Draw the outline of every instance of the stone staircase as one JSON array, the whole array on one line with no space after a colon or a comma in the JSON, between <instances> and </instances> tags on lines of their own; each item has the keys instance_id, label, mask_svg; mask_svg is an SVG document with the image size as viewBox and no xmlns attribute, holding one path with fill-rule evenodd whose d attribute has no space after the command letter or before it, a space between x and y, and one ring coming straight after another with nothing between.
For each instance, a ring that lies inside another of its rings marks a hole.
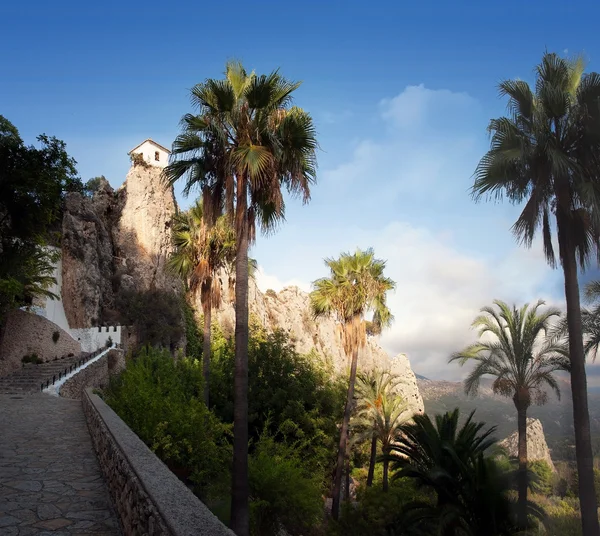
<instances>
[{"instance_id":1,"label":"stone staircase","mask_svg":"<svg viewBox=\"0 0 600 536\"><path fill-rule=\"evenodd\" d=\"M80 366L91 359L102 349L96 352L88 354L81 354L78 356L64 357L55 361L39 364L26 364L20 369L7 376L0 378L0 394L17 395L39 393L42 389L42 385L52 385L54 381Z\"/></svg>"}]
</instances>

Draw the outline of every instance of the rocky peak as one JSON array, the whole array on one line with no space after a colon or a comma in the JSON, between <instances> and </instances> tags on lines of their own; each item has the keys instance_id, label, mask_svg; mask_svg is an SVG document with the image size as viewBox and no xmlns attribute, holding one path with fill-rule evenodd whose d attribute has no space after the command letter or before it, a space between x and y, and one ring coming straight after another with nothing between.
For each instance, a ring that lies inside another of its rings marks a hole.
<instances>
[{"instance_id":1,"label":"rocky peak","mask_svg":"<svg viewBox=\"0 0 600 536\"><path fill-rule=\"evenodd\" d=\"M114 309L116 295L123 290L145 291L151 289L179 292L181 286L178 280L166 271L166 261L171 250L171 220L176 210L176 205L172 189L165 189L161 180L161 168L146 166L132 166L123 185L115 192L106 180L101 180L92 196L72 193L66 197L63 224L62 266L63 270L63 298L66 316L72 328L82 328L104 323L115 323L117 319Z\"/></svg>"},{"instance_id":2,"label":"rocky peak","mask_svg":"<svg viewBox=\"0 0 600 536\"><path fill-rule=\"evenodd\" d=\"M314 351L325 357L337 373L344 373L349 370L350 362L343 350L339 324L331 317L315 319L311 313L309 294L294 286L287 287L277 293L271 290L263 294L252 279L249 285L249 302L250 310L268 330L281 329L288 333L298 352L305 354ZM366 345L359 355L359 370L388 369L404 380L399 389L413 413L423 413L424 408L422 399L417 386L417 381L406 355L400 354L392 358L379 346L377 337L368 336ZM235 320L235 311L228 298L228 290L224 284L222 308L215 315L222 325L233 327ZM221 282L226 282L224 275Z\"/></svg>"},{"instance_id":3,"label":"rocky peak","mask_svg":"<svg viewBox=\"0 0 600 536\"><path fill-rule=\"evenodd\" d=\"M545 437L542 424L539 419L527 418L527 455L529 461L540 460L545 460L554 472L555 469ZM518 432L516 431L498 445L506 449L509 456L514 457L518 457Z\"/></svg>"},{"instance_id":4,"label":"rocky peak","mask_svg":"<svg viewBox=\"0 0 600 536\"><path fill-rule=\"evenodd\" d=\"M124 184L119 191L123 201L120 218L113 230L113 237L115 249L115 259L128 285L134 282L138 290L159 289L177 291L180 287L179 283L166 269L166 262L172 250L171 233L171 221L177 209L172 188L165 188L159 167L136 165L130 168Z\"/></svg>"}]
</instances>

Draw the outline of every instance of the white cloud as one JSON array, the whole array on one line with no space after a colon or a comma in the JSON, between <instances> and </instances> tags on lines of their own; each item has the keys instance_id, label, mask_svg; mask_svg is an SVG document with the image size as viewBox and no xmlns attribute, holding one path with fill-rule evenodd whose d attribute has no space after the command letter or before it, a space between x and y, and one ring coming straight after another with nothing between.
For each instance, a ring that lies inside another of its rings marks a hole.
<instances>
[{"instance_id":1,"label":"white cloud","mask_svg":"<svg viewBox=\"0 0 600 536\"><path fill-rule=\"evenodd\" d=\"M430 90L421 85L408 87L397 96L380 102L380 136L360 140L345 162L321 174L322 185L318 186L321 203L303 208L296 221L260 248L271 248L271 255L256 255L271 276L263 272L261 286L277 290L289 282L305 281L301 288L307 289L311 280L326 275L322 259L357 247L374 247L376 256L387 260L386 273L397 282L397 290L388 300L396 321L381 337L382 346L391 354L406 352L415 371L428 377L455 379L462 377L467 371L447 362L450 355L476 338L469 326L480 309L497 298L510 303L522 304L544 298L550 305L560 275L547 267L538 243L530 251L515 244L509 230L514 218L514 209L506 205L474 205L467 195L476 163L488 146L480 106L470 95L443 90Z\"/></svg>"},{"instance_id":2,"label":"white cloud","mask_svg":"<svg viewBox=\"0 0 600 536\"><path fill-rule=\"evenodd\" d=\"M427 88L423 84L416 86L409 86L397 96L391 99L385 99L381 101L382 117L394 127L409 129L414 133L415 129L430 126L440 121L448 122L453 119L457 119L462 115L466 114L471 115L480 108L478 102L466 93L449 91L445 89L433 90ZM460 127L460 123L455 126Z\"/></svg>"},{"instance_id":3,"label":"white cloud","mask_svg":"<svg viewBox=\"0 0 600 536\"><path fill-rule=\"evenodd\" d=\"M501 259L478 257L462 252L450 242L447 233L436 234L425 228L413 226L406 222L395 221L376 231L353 231L353 240L361 248L372 246L377 257L387 260L386 274L397 283L397 290L389 295L389 305L395 317L394 325L381 336L381 345L392 355L403 352L407 354L415 371L428 377L451 379L459 379L467 371L447 362L450 355L475 339L475 333L470 330L470 324L482 306L491 305L495 298L519 305L542 298L550 305L560 305L548 294L540 293L540 288L552 274L546 264L537 243L530 251L516 247ZM271 288L277 291L288 285L296 285L306 291L310 288L309 282L292 281L284 282L260 269L258 284L262 291Z\"/></svg>"}]
</instances>

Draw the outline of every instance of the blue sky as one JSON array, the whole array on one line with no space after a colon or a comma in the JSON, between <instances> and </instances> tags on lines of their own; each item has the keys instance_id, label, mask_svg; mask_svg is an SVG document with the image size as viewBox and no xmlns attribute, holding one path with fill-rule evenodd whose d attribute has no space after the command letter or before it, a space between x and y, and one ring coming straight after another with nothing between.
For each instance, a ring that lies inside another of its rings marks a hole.
<instances>
[{"instance_id":1,"label":"blue sky","mask_svg":"<svg viewBox=\"0 0 600 536\"><path fill-rule=\"evenodd\" d=\"M416 371L431 377L458 378L463 372L445 363L448 355L474 337L467 327L478 309L496 297L518 303L539 298L561 307L562 291L560 272L547 269L538 246L527 252L515 244L509 230L517 210L507 205L472 203L468 194L475 165L488 146L487 120L504 112L505 103L497 97L496 83L503 78L530 78L545 48L562 54L585 53L589 70L600 70L600 45L596 39L600 5L595 2L388 2L283 2L229 3L106 2L99 4L33 1L0 6L5 52L0 60L0 112L9 118L29 143L42 131L65 140L84 180L103 173L115 187L122 184L130 164L126 152L148 136L168 147L177 134L179 118L189 110L189 88L208 77L220 77L226 59L240 58L248 68L263 72L279 67L284 75L304 82L297 94L297 104L312 112L320 136L319 179L309 206L289 201L286 222L274 237L260 238L253 252L261 267L260 286L278 289L291 282L306 288L312 280L325 274L322 259L356 247L374 246L377 255L388 260L389 273L399 284L390 301L397 322L381 339L389 353L406 352Z\"/></svg>"}]
</instances>

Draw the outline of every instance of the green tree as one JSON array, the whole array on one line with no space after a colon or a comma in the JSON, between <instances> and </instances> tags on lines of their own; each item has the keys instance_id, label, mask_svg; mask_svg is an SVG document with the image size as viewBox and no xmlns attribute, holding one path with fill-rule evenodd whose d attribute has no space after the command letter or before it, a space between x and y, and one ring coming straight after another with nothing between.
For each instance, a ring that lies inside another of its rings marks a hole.
<instances>
[{"instance_id":1,"label":"green tree","mask_svg":"<svg viewBox=\"0 0 600 536\"><path fill-rule=\"evenodd\" d=\"M408 405L399 395L388 392L382 392L374 405L369 403L360 405L352 424L362 431L357 436L357 441L362 441L374 438L381 444L383 467L383 491L388 491L388 483L389 455L391 447L397 436L400 427L411 416L407 414Z\"/></svg>"},{"instance_id":2,"label":"green tree","mask_svg":"<svg viewBox=\"0 0 600 536\"><path fill-rule=\"evenodd\" d=\"M496 427L483 430L485 423L472 421L474 411L459 428L460 417L459 409L435 417L435 422L427 415L414 415L413 422L402 425L398 439L391 447L393 459L393 480L408 477L415 480L420 487L434 491L436 495L436 504L417 502L408 506L400 520L400 524L421 526L427 534L439 534L445 536L471 535L476 536L514 534L514 525L512 521L510 500L507 494L509 487L509 478L500 472L494 461L484 456L496 440L491 437Z\"/></svg>"},{"instance_id":3,"label":"green tree","mask_svg":"<svg viewBox=\"0 0 600 536\"><path fill-rule=\"evenodd\" d=\"M200 297L203 313L203 351L204 401L209 408L210 388L211 332L212 309L221 306L221 287L220 280L217 276L219 271L234 261L236 248L234 231L222 215L212 226L205 225L203 203L199 201L187 211L179 214L175 217L173 225L173 244L175 248L168 261L169 268L184 279L189 284L190 292L195 293L200 287Z\"/></svg>"},{"instance_id":4,"label":"green tree","mask_svg":"<svg viewBox=\"0 0 600 536\"><path fill-rule=\"evenodd\" d=\"M395 282L384 276L385 262L375 258L373 250L369 249L365 251L357 250L354 254L342 253L338 259L326 259L325 263L330 271L330 276L313 282L314 290L310 294L311 307L315 317L333 315L340 324L344 351L347 356L351 356L351 364L344 415L341 428L333 490L332 515L337 520L339 516L340 498L342 477L350 417L352 411L359 350L364 347L366 340L366 330L364 318L368 311L373 312L373 322L382 326L389 326L393 318L386 304L386 293L395 288Z\"/></svg>"},{"instance_id":5,"label":"green tree","mask_svg":"<svg viewBox=\"0 0 600 536\"><path fill-rule=\"evenodd\" d=\"M551 319L561 314L557 309L549 309L544 312L537 311L545 302L539 301L532 308L527 304L519 309L510 307L500 300L494 300L497 309L490 307L482 307L480 316L476 317L471 326L479 331L479 341L452 355L450 361L457 361L462 365L473 362L475 366L464 381L465 393L473 395L477 393L482 377L487 375L495 377L492 386L493 392L512 398L518 417L518 460L519 524L523 529L527 524L527 411L531 404L544 404L547 399L546 387L550 387L560 398L560 390L553 375L556 371L568 369L569 362L564 346L547 337Z\"/></svg>"},{"instance_id":6,"label":"green tree","mask_svg":"<svg viewBox=\"0 0 600 536\"><path fill-rule=\"evenodd\" d=\"M357 374L356 388L357 406L359 411L368 411L379 412L382 406L382 397L387 394L392 392L400 382L400 378L386 370L375 370ZM371 438L370 457L368 474L366 483L367 487L372 486L376 461L378 440L377 430L373 429ZM370 426L372 428L376 421L374 417ZM368 334L369 322L365 322Z\"/></svg>"},{"instance_id":7,"label":"green tree","mask_svg":"<svg viewBox=\"0 0 600 536\"><path fill-rule=\"evenodd\" d=\"M173 143L173 160L164 172L170 185L184 177L186 182L184 193L195 187L200 189L208 221L213 223L223 208L235 230L236 246L235 350L236 354L234 430L234 446L232 480L232 508L231 527L240 536L247 536L249 531L248 488L248 276L248 249L255 236L256 226L268 231L284 218L285 210L282 187L292 194L301 196L306 203L310 197L310 187L316 177L316 136L311 116L300 108L292 106L293 94L300 84L286 79L277 70L267 75L248 73L240 63L232 62L226 64L225 79L209 79L191 89L192 102L198 109L198 114L187 114L183 119L183 131Z\"/></svg>"},{"instance_id":8,"label":"green tree","mask_svg":"<svg viewBox=\"0 0 600 536\"><path fill-rule=\"evenodd\" d=\"M0 325L9 309L29 304L34 296L54 297L47 289L54 282L53 273L57 255L45 246L57 243L64 196L68 191L81 191L81 183L76 173L74 160L67 155L65 142L43 135L39 136L40 148L25 145L14 125L0 114Z\"/></svg>"},{"instance_id":9,"label":"green tree","mask_svg":"<svg viewBox=\"0 0 600 536\"><path fill-rule=\"evenodd\" d=\"M552 240L551 216L554 216L558 237L559 257L564 275L571 368L571 384L583 533L587 536L596 536L600 534L593 480L593 460L591 442L577 266L584 267L591 253L597 249L599 232L598 203L600 183L597 179L600 166L600 75L596 73L584 74L584 62L581 58L571 61L546 52L536 70L536 80L534 90L523 80L506 80L499 83L500 95L509 97L508 116L491 120L488 129L491 133L491 148L481 160L476 170L473 191L475 199L488 196L498 199L505 197L513 203L524 203L522 212L513 227L513 232L526 246L530 246L536 233L541 229L546 258L551 265L555 266L555 255Z\"/></svg>"}]
</instances>

